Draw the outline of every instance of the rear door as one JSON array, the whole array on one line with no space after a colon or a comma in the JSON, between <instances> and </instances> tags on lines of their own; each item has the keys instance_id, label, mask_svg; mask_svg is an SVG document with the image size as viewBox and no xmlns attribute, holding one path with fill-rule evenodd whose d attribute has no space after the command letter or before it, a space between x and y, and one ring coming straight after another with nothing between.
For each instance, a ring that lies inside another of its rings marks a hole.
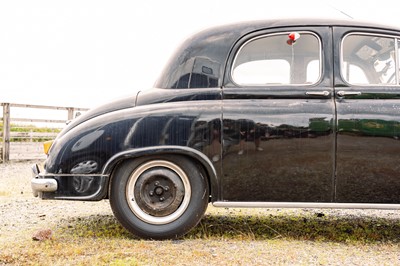
<instances>
[{"instance_id":1,"label":"rear door","mask_svg":"<svg viewBox=\"0 0 400 266\"><path fill-rule=\"evenodd\" d=\"M336 202L377 203L400 203L400 107L399 64L399 37L397 33L378 30L359 29L343 27L334 29L335 49L335 93L336 97L338 130L337 145Z\"/></svg>"},{"instance_id":2,"label":"rear door","mask_svg":"<svg viewBox=\"0 0 400 266\"><path fill-rule=\"evenodd\" d=\"M222 142L223 146L222 165L222 200L227 201L276 202L290 201L305 202L329 202L333 200L334 187L335 131L335 110L333 94L331 29L327 27L296 27L294 28L282 28L257 32L245 37L235 46L227 67L227 73L223 90L223 117Z\"/></svg>"}]
</instances>

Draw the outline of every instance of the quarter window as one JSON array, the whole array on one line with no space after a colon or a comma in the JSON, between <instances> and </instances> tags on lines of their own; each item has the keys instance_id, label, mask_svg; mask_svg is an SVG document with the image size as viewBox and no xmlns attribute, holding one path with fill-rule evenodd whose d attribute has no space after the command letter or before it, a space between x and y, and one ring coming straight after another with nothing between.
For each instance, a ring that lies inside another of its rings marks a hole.
<instances>
[{"instance_id":1,"label":"quarter window","mask_svg":"<svg viewBox=\"0 0 400 266\"><path fill-rule=\"evenodd\" d=\"M301 32L289 33L283 33L264 36L253 39L244 44L236 55L231 74L234 82L239 85L257 86L270 85L314 84L320 79L321 73L321 47L319 38L311 32Z\"/></svg>"},{"instance_id":2,"label":"quarter window","mask_svg":"<svg viewBox=\"0 0 400 266\"><path fill-rule=\"evenodd\" d=\"M341 69L342 75L345 81L351 84L360 85L399 85L398 70L398 63L399 59L398 50L398 40L393 37L356 34L352 34L345 37L342 44L342 56Z\"/></svg>"}]
</instances>

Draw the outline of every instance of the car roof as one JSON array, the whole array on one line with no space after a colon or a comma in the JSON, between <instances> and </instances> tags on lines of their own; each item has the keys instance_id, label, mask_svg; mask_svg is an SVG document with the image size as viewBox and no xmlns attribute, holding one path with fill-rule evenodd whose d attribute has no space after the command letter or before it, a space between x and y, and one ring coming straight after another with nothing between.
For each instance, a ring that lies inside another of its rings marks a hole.
<instances>
[{"instance_id":1,"label":"car roof","mask_svg":"<svg viewBox=\"0 0 400 266\"><path fill-rule=\"evenodd\" d=\"M243 36L261 30L288 27L307 27L330 26L353 27L370 29L396 31L400 32L400 28L371 22L361 21L350 19L276 19L273 20L246 21L209 28L195 34L186 40L175 52L159 77L155 84L155 88L178 89L191 88L218 87L222 86L223 71L230 52L234 44Z\"/></svg>"},{"instance_id":2,"label":"car roof","mask_svg":"<svg viewBox=\"0 0 400 266\"><path fill-rule=\"evenodd\" d=\"M298 26L350 26L359 27L376 28L389 29L400 30L399 28L393 26L376 23L376 22L351 19L314 19L297 18L293 19L282 19L266 20L246 21L235 23L218 26L205 30L208 31L217 28L228 28L233 26L235 28L256 28L260 29L267 28L283 27Z\"/></svg>"}]
</instances>

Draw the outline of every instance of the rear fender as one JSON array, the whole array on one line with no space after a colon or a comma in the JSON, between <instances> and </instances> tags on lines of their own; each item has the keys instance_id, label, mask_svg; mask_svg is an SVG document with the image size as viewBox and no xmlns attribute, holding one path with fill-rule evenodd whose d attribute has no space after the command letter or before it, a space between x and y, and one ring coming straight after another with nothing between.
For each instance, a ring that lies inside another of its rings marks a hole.
<instances>
[{"instance_id":1,"label":"rear fender","mask_svg":"<svg viewBox=\"0 0 400 266\"><path fill-rule=\"evenodd\" d=\"M198 163L203 169L208 179L210 188L210 194L213 202L219 199L219 182L217 174L214 166L208 157L199 151L192 148L181 146L158 146L156 147L149 147L129 150L115 154L114 156L110 158L104 166L102 172L103 175L110 175L108 186L110 186L113 172L120 163L128 159L132 159L147 156L167 155L168 154L182 155L190 158L194 161Z\"/></svg>"}]
</instances>

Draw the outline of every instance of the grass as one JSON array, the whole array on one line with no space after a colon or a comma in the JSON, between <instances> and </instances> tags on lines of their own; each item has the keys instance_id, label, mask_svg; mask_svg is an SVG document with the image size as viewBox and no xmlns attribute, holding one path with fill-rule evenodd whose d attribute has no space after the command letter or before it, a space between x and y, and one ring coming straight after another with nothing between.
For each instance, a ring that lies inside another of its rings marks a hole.
<instances>
[{"instance_id":1,"label":"grass","mask_svg":"<svg viewBox=\"0 0 400 266\"><path fill-rule=\"evenodd\" d=\"M290 214L286 211L265 214L265 210L230 209L219 209L211 208L196 228L195 228L181 240L196 239L210 239L214 240L227 239L254 241L277 239L308 241L326 241L340 243L351 243L368 244L389 242L394 243L400 243L400 220L372 217L344 217L333 215L326 215L322 212L303 212ZM91 216L84 218L80 218L64 221L64 226L59 227L59 232L66 235L80 237L109 238L133 238L130 234L119 224L113 216Z\"/></svg>"},{"instance_id":2,"label":"grass","mask_svg":"<svg viewBox=\"0 0 400 266\"><path fill-rule=\"evenodd\" d=\"M38 133L58 133L62 130L60 128L56 128L38 127L34 125L27 125L11 124L10 127L10 132L21 133L31 134ZM32 141L32 138L27 136L27 137L10 138L11 143L12 142L23 142ZM49 140L55 138L53 137L37 137L33 138L34 143L35 142L41 142ZM0 122L0 133L3 129L3 124L4 123ZM2 134L0 134L0 142L2 142L3 141Z\"/></svg>"},{"instance_id":3,"label":"grass","mask_svg":"<svg viewBox=\"0 0 400 266\"><path fill-rule=\"evenodd\" d=\"M301 264L325 264L347 262L351 258L354 263L368 255L373 260L384 260L386 264L400 263L399 249L400 245L400 220L367 216L341 216L328 211L307 211L244 209L218 209L211 207L199 225L186 236L178 240L162 241L151 241L138 239L129 234L115 219L112 215L99 215L62 220L51 228L54 232L53 239L40 242L33 241L28 238L12 243L0 243L0 264L35 265L49 264L58 265L181 265L206 264L225 265L278 263L283 264L294 262Z\"/></svg>"},{"instance_id":4,"label":"grass","mask_svg":"<svg viewBox=\"0 0 400 266\"><path fill-rule=\"evenodd\" d=\"M373 243L379 241L397 241L400 234L400 224L393 224L383 219L351 218L321 217L317 216L322 214L296 215L273 215L271 214L265 217L254 215L236 215L232 216L216 215L208 215L201 223L188 237L203 238L225 238L251 240L288 239L296 240L342 242L365 243Z\"/></svg>"}]
</instances>

